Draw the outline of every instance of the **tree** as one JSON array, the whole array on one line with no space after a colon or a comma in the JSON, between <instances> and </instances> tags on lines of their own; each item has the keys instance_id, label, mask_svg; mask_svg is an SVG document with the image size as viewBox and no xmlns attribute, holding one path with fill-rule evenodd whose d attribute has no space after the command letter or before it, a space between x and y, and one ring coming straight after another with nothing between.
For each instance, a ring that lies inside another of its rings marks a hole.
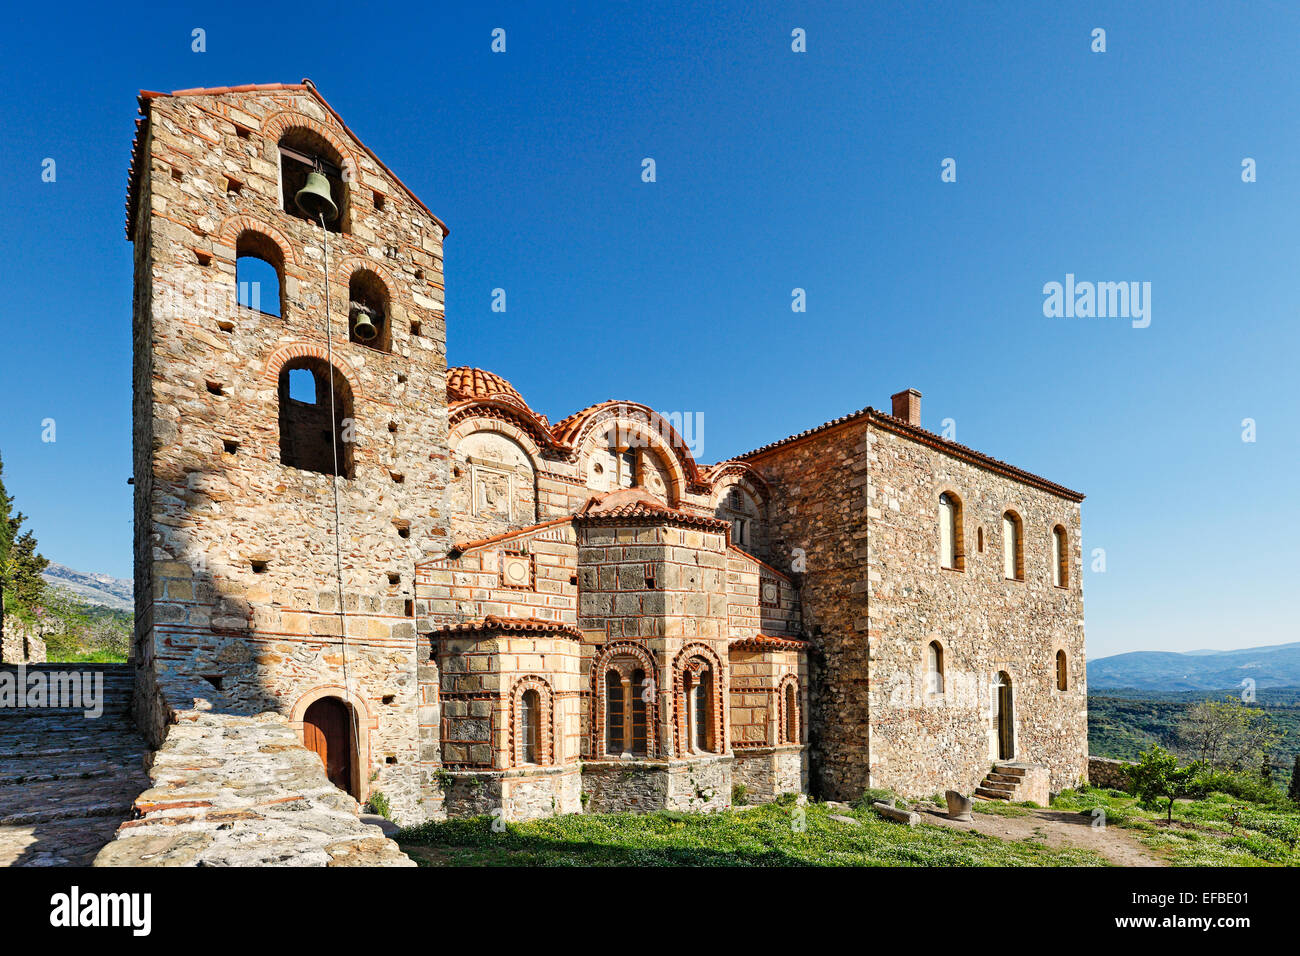
<instances>
[{"instance_id":1,"label":"tree","mask_svg":"<svg viewBox=\"0 0 1300 956\"><path fill-rule=\"evenodd\" d=\"M1182 768L1178 767L1177 757L1154 744L1150 750L1143 753L1138 763L1127 770L1132 792L1137 796L1140 805L1148 809L1157 809L1159 800L1166 800L1167 823L1172 824L1172 809L1175 799L1186 795L1192 780L1204 767L1204 762L1196 761Z\"/></svg>"},{"instance_id":2,"label":"tree","mask_svg":"<svg viewBox=\"0 0 1300 956\"><path fill-rule=\"evenodd\" d=\"M1294 763L1292 775L1288 792L1288 797L1295 803L1300 804L1300 754L1296 754Z\"/></svg>"},{"instance_id":3,"label":"tree","mask_svg":"<svg viewBox=\"0 0 1300 956\"><path fill-rule=\"evenodd\" d=\"M1177 737L1187 755L1217 769L1239 772L1250 767L1259 766L1280 739L1269 716L1260 709L1248 707L1238 699L1219 701L1202 701L1190 709L1177 728Z\"/></svg>"},{"instance_id":4,"label":"tree","mask_svg":"<svg viewBox=\"0 0 1300 956\"><path fill-rule=\"evenodd\" d=\"M38 553L36 540L31 530L23 531L21 527L25 519L25 515L13 511L13 500L6 492L3 482L3 463L0 459L0 628L3 628L5 615L10 612L22 618L31 619L40 603L45 590L45 583L40 573L48 566L48 561Z\"/></svg>"}]
</instances>

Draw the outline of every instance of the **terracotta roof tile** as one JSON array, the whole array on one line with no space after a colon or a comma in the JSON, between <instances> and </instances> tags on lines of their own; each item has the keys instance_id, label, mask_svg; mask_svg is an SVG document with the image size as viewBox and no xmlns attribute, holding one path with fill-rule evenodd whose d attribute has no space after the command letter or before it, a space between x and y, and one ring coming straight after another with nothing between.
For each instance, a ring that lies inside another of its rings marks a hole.
<instances>
[{"instance_id":1,"label":"terracotta roof tile","mask_svg":"<svg viewBox=\"0 0 1300 956\"><path fill-rule=\"evenodd\" d=\"M489 615L482 618L442 626L432 631L434 635L449 636L461 633L485 632L489 631L528 632L554 634L581 641L582 633L575 625L529 617L509 617Z\"/></svg>"},{"instance_id":2,"label":"terracotta roof tile","mask_svg":"<svg viewBox=\"0 0 1300 956\"><path fill-rule=\"evenodd\" d=\"M600 523L609 521L668 522L704 528L708 530L725 532L730 527L730 523L712 516L698 515L672 508L655 498L642 488L629 488L604 493L591 497L573 517L577 520Z\"/></svg>"},{"instance_id":3,"label":"terracotta roof tile","mask_svg":"<svg viewBox=\"0 0 1300 956\"><path fill-rule=\"evenodd\" d=\"M736 639L729 642L728 647L743 650L791 650L806 651L812 648L811 642L804 640L772 635L757 634L751 637Z\"/></svg>"},{"instance_id":4,"label":"terracotta roof tile","mask_svg":"<svg viewBox=\"0 0 1300 956\"><path fill-rule=\"evenodd\" d=\"M472 367L462 366L447 369L447 388L449 401L464 400L505 400L527 408L527 404L520 393L505 379L491 372Z\"/></svg>"}]
</instances>

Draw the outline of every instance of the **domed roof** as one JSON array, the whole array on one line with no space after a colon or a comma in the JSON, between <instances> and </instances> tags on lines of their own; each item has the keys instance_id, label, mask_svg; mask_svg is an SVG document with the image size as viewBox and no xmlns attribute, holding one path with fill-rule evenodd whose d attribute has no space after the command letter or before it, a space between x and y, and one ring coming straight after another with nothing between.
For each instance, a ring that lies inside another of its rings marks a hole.
<instances>
[{"instance_id":1,"label":"domed roof","mask_svg":"<svg viewBox=\"0 0 1300 956\"><path fill-rule=\"evenodd\" d=\"M473 367L456 367L447 369L447 389L449 402L472 400L501 400L528 407L522 396L508 381L493 373Z\"/></svg>"}]
</instances>

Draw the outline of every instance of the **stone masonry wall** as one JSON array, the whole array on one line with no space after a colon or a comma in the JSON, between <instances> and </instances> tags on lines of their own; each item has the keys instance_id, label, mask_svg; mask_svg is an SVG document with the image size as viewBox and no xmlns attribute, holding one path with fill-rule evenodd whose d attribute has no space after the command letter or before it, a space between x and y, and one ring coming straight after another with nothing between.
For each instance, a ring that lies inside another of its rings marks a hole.
<instances>
[{"instance_id":1,"label":"stone masonry wall","mask_svg":"<svg viewBox=\"0 0 1300 956\"><path fill-rule=\"evenodd\" d=\"M994 709L994 682L1000 671L1011 676L1016 761L1047 767L1053 792L1075 785L1085 775L1087 755L1086 694L1080 547L1080 503L944 452L942 438L922 439L873 423L868 436L868 608L870 750L872 785L919 797L948 789L971 793L998 756ZM961 500L964 570L944 569L940 563L939 496L946 493ZM1023 581L1004 578L1002 514L1010 508L1023 518ZM1050 535L1058 523L1066 529L1069 542L1068 586L1052 585ZM938 640L944 660L944 692L931 694L926 687L926 646ZM1066 652L1069 670L1067 690L1056 689L1056 651Z\"/></svg>"},{"instance_id":2,"label":"stone masonry wall","mask_svg":"<svg viewBox=\"0 0 1300 956\"><path fill-rule=\"evenodd\" d=\"M443 228L379 165L309 90L152 97L137 156L135 373L137 649L142 724L157 728L168 697L183 698L196 678L207 682L217 710L248 715L270 708L299 723L309 700L324 694L345 699L366 731L364 752L355 755L358 798L381 789L403 821L420 819L413 571L420 558L447 550L447 474L442 256ZM334 478L281 463L280 371L292 361L325 362L331 347L344 409L353 471L337 481L343 587L342 609L336 587ZM342 196L344 231L329 233L330 340L326 338L324 257L320 229L282 209L278 139L287 130L305 131L332 150L353 178ZM348 341L350 281L359 269L373 274L385 290L391 352ZM282 277L277 316L272 290L263 290L261 311L236 302L236 248L242 233L250 233L278 262Z\"/></svg>"},{"instance_id":3,"label":"stone masonry wall","mask_svg":"<svg viewBox=\"0 0 1300 956\"><path fill-rule=\"evenodd\" d=\"M773 565L788 570L800 590L804 635L813 642L819 680L812 684L808 736L814 770L814 789L828 797L855 799L869 784L867 657L867 579L866 424L855 422L747 458L772 489L768 509Z\"/></svg>"}]
</instances>

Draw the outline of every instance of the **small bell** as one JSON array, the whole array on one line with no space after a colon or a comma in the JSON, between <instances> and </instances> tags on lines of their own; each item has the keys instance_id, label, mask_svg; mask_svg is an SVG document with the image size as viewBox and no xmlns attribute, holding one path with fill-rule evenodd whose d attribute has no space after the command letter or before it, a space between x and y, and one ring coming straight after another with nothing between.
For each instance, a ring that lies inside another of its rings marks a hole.
<instances>
[{"instance_id":1,"label":"small bell","mask_svg":"<svg viewBox=\"0 0 1300 956\"><path fill-rule=\"evenodd\" d=\"M338 215L338 209L332 198L329 181L320 171L311 171L308 176L305 184L295 195L295 203L302 212L314 221L319 221L322 212L326 221L333 221Z\"/></svg>"},{"instance_id":2,"label":"small bell","mask_svg":"<svg viewBox=\"0 0 1300 956\"><path fill-rule=\"evenodd\" d=\"M378 334L378 330L371 317L366 311L358 310L353 313L353 334L358 340L367 342L373 340Z\"/></svg>"}]
</instances>

